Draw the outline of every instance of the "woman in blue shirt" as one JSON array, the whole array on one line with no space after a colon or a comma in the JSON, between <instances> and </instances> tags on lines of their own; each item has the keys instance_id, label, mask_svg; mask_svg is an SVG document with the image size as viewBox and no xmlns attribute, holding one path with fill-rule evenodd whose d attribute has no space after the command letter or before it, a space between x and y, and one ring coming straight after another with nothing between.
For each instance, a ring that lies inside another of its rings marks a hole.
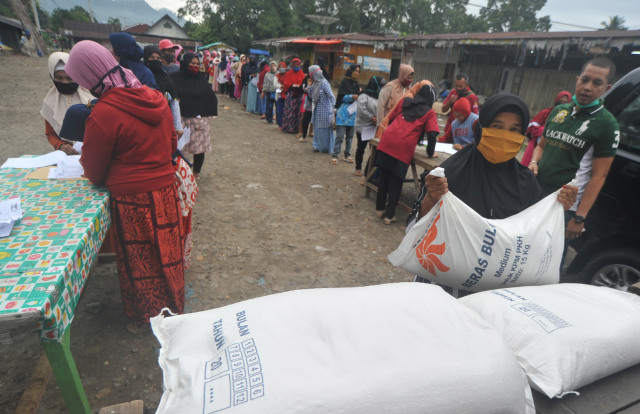
<instances>
[{"instance_id":1,"label":"woman in blue shirt","mask_svg":"<svg viewBox=\"0 0 640 414\"><path fill-rule=\"evenodd\" d=\"M360 65L351 65L347 71L340 85L336 102L337 115L336 118L336 137L332 155L332 164L336 165L342 146L342 142L346 139L344 154L344 160L353 164L354 161L350 154L355 127L356 111L349 113L348 109L357 99L361 89L357 81L360 73Z\"/></svg>"}]
</instances>

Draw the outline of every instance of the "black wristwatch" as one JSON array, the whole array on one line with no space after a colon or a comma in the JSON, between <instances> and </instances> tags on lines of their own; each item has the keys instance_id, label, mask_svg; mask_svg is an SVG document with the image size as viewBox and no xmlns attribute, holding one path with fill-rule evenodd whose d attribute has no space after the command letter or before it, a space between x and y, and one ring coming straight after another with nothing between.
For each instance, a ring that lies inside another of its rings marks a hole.
<instances>
[{"instance_id":1,"label":"black wristwatch","mask_svg":"<svg viewBox=\"0 0 640 414\"><path fill-rule=\"evenodd\" d=\"M574 215L574 219L577 224L583 224L585 222L585 218L584 217L580 215L576 215L575 217Z\"/></svg>"}]
</instances>

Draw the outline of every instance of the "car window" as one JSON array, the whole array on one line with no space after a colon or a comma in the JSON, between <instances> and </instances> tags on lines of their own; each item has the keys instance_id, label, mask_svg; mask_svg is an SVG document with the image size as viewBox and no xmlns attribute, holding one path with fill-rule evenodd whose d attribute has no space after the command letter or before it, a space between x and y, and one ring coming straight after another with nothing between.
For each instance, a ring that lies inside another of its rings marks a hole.
<instances>
[{"instance_id":1,"label":"car window","mask_svg":"<svg viewBox=\"0 0 640 414\"><path fill-rule=\"evenodd\" d=\"M640 94L628 105L625 108L617 117L620 129L620 143L623 147L640 151Z\"/></svg>"}]
</instances>

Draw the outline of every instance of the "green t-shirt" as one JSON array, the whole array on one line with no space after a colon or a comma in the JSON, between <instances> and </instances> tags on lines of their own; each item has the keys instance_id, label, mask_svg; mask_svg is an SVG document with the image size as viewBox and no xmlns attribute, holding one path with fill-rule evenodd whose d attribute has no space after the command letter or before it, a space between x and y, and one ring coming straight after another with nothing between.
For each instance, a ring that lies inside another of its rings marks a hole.
<instances>
[{"instance_id":1,"label":"green t-shirt","mask_svg":"<svg viewBox=\"0 0 640 414\"><path fill-rule=\"evenodd\" d=\"M551 193L571 181L575 176L584 155L592 146L594 147L593 158L599 158L614 157L619 143L620 134L617 119L601 104L594 107L582 109L576 112L575 104L571 103L557 106L551 112L547 120L543 135L547 139L542 158L539 161L538 182L546 193Z\"/></svg>"}]
</instances>

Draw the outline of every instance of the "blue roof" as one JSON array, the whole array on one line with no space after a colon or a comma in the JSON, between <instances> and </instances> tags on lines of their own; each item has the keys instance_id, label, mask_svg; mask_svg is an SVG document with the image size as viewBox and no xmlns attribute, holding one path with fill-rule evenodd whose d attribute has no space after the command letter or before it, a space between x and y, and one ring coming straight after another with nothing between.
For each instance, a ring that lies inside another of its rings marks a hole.
<instances>
[{"instance_id":1,"label":"blue roof","mask_svg":"<svg viewBox=\"0 0 640 414\"><path fill-rule=\"evenodd\" d=\"M250 50L249 48L249 53L253 55L260 55L271 56L270 52L266 50L256 49L251 48Z\"/></svg>"}]
</instances>

